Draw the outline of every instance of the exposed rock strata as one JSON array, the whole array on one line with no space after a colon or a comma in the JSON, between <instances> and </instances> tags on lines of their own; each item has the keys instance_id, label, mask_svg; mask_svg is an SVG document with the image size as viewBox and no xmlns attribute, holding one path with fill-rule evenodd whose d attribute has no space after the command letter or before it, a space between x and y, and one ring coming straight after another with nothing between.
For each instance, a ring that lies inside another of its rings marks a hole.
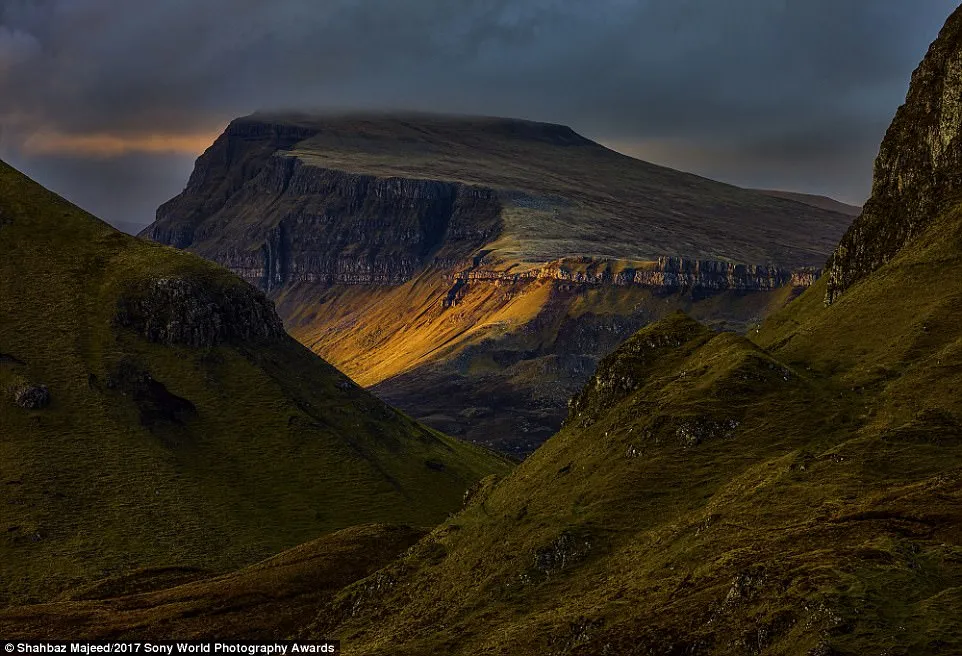
<instances>
[{"instance_id":1,"label":"exposed rock strata","mask_svg":"<svg viewBox=\"0 0 962 656\"><path fill-rule=\"evenodd\" d=\"M315 130L288 124L240 119L232 122L198 160L183 193L160 207L157 214L158 221L146 228L141 234L153 240L180 248L186 248L195 242L195 228L212 214L223 208L229 199L254 175L258 174L269 159L279 150L287 150L300 141L314 134ZM173 215L177 215L177 221L163 220Z\"/></svg>"},{"instance_id":2,"label":"exposed rock strata","mask_svg":"<svg viewBox=\"0 0 962 656\"><path fill-rule=\"evenodd\" d=\"M441 181L378 177L310 166L298 158L276 155L265 161L260 169L251 171L240 192L223 207L205 209L216 216L193 228L186 243L179 227L190 222L183 219L196 197L216 193L209 189L189 189L158 211L158 221L143 234L150 239L180 247L188 245L266 292L290 283L399 285L428 265L465 260L498 232L501 208L496 192L487 188ZM280 218L266 225L249 225L229 247L205 245L205 240L216 241L219 234L239 216L259 216L266 212ZM200 188L208 177L220 182L219 176L195 174ZM198 164L197 171L208 171L208 166Z\"/></svg>"},{"instance_id":3,"label":"exposed rock strata","mask_svg":"<svg viewBox=\"0 0 962 656\"><path fill-rule=\"evenodd\" d=\"M478 268L460 271L452 275L455 285L448 297L447 304L456 299L460 286L467 282L491 282L512 284L528 280L550 280L591 285L639 286L670 291L769 291L787 286L804 288L810 286L820 276L820 269L810 268L794 271L772 266L747 265L721 261L697 260L675 257L662 257L648 266L640 267L624 267L617 271L612 271L613 262L594 263L586 259L580 260L581 267L555 262L539 268L517 273Z\"/></svg>"}]
</instances>

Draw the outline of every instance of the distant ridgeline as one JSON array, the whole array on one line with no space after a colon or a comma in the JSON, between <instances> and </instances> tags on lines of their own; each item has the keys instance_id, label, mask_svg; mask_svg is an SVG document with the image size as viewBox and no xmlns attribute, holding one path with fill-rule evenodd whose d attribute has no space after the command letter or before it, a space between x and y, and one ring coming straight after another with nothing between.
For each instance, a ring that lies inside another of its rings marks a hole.
<instances>
[{"instance_id":1,"label":"distant ridgeline","mask_svg":"<svg viewBox=\"0 0 962 656\"><path fill-rule=\"evenodd\" d=\"M199 160L184 192L161 207L144 237L204 255L269 293L291 334L384 398L440 429L523 454L559 427L568 395L579 388L600 358L639 327L680 308L727 329L743 331L811 284L852 219L851 214L792 199L730 186L620 155L562 126L499 118L358 114L322 116L257 114L235 120ZM466 395L451 407L423 406L426 389L461 387ZM501 377L502 399L478 392L477 377ZM558 338L577 334L577 353Z\"/></svg>"}]
</instances>

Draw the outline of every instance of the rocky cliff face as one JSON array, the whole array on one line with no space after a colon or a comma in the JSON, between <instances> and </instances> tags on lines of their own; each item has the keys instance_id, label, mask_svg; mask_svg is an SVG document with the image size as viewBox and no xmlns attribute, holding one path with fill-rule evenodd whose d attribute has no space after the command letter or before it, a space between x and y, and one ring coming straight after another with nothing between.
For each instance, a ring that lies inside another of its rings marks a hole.
<instances>
[{"instance_id":1,"label":"rocky cliff face","mask_svg":"<svg viewBox=\"0 0 962 656\"><path fill-rule=\"evenodd\" d=\"M408 281L431 265L462 281L543 279L603 285L637 285L674 290L769 290L787 285L808 286L819 272L808 268L794 270L774 265L664 256L642 268L619 267L615 273L605 259L582 260L572 267L563 261L553 261L519 274L504 274L478 265L489 251L485 247L503 235L505 210L555 215L554 222L570 221L558 209L583 202L577 198L538 197L515 189L453 181L424 177L352 172L348 166L365 172L371 164L363 158L342 169L321 165L313 155L296 150L325 130L322 126L257 116L235 120L199 160L184 192L159 208L156 222L141 234L155 241L195 251L223 265L267 293L295 283L397 285ZM592 142L567 138L576 133L560 126L519 124L523 128L515 138L541 143L546 140L563 150ZM508 129L499 125L498 138Z\"/></svg>"},{"instance_id":2,"label":"rocky cliff face","mask_svg":"<svg viewBox=\"0 0 962 656\"><path fill-rule=\"evenodd\" d=\"M260 172L268 160L279 150L286 150L315 132L311 129L289 124L237 119L229 124L225 131L198 160L183 193L160 207L157 214L157 221L146 228L141 234L149 239L181 248L186 248L196 241L195 229L203 221L223 208L230 198L253 176Z\"/></svg>"},{"instance_id":3,"label":"rocky cliff face","mask_svg":"<svg viewBox=\"0 0 962 656\"><path fill-rule=\"evenodd\" d=\"M618 262L596 261L586 258L574 261L553 262L541 267L518 273L507 272L475 267L457 272L450 276L457 283L452 292L456 296L463 288L463 282L492 282L498 284L513 284L528 280L550 280L585 285L639 286L671 292L680 291L707 293L723 291L771 291L782 287L807 288L817 280L821 272L815 268L791 270L775 266L746 265L714 260L695 260L678 257L662 257L653 262L639 265L619 267Z\"/></svg>"},{"instance_id":4,"label":"rocky cliff face","mask_svg":"<svg viewBox=\"0 0 962 656\"><path fill-rule=\"evenodd\" d=\"M158 210L158 219L144 234L148 238L179 247L189 246L267 292L292 283L397 285L409 280L425 266L466 259L496 234L501 209L496 193L492 189L442 181L392 178L350 173L311 166L296 158L277 153L263 161L261 166L242 167L242 171L219 171L226 164L220 156L225 147L203 155L192 179L222 181L232 178L230 184L240 188L218 209L196 198L206 192L190 184L183 194ZM203 225L195 225L190 217L208 213ZM235 232L234 239L223 240L225 232ZM189 240L185 242L185 226L191 226ZM267 143L277 143L272 134Z\"/></svg>"},{"instance_id":5,"label":"rocky cliff face","mask_svg":"<svg viewBox=\"0 0 962 656\"><path fill-rule=\"evenodd\" d=\"M233 341L278 340L286 335L272 304L261 292L243 284L234 284L224 288L214 288L210 283L191 277L165 277L151 280L131 288L128 292L119 298L115 320L116 325L132 329L152 342L169 345L182 345L196 347L210 347Z\"/></svg>"},{"instance_id":6,"label":"rocky cliff face","mask_svg":"<svg viewBox=\"0 0 962 656\"><path fill-rule=\"evenodd\" d=\"M962 7L950 17L913 76L905 104L900 108L883 141L875 166L872 196L833 254L827 266L828 284L826 302L831 303L849 287L891 259L910 240L917 235L948 206L957 200L962 187L958 173L962 165L962 140L958 137L962 128Z\"/></svg>"}]
</instances>

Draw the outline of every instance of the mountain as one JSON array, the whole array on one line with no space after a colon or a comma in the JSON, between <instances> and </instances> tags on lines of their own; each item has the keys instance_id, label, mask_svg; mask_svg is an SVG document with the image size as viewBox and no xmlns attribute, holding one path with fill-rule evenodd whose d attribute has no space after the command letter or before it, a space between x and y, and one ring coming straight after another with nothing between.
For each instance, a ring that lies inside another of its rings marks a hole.
<instances>
[{"instance_id":1,"label":"mountain","mask_svg":"<svg viewBox=\"0 0 962 656\"><path fill-rule=\"evenodd\" d=\"M849 215L733 187L619 155L562 126L513 119L415 114L257 114L236 120L199 159L184 192L158 209L157 220L142 234L155 241L190 250L227 267L271 296L292 335L380 396L436 428L515 454L526 455L561 425L567 399L583 385L601 357L642 326L680 309L725 328L744 331L810 284L851 220Z\"/></svg>"},{"instance_id":2,"label":"mountain","mask_svg":"<svg viewBox=\"0 0 962 656\"><path fill-rule=\"evenodd\" d=\"M510 469L500 457L433 432L386 406L288 336L265 295L223 269L192 255L123 235L0 162L0 488L4 493L0 511L0 604L47 600L66 588L137 571L146 579L158 568L183 567L219 572L248 564L331 531L367 521L433 525L459 506L464 491L481 477Z\"/></svg>"},{"instance_id":3,"label":"mountain","mask_svg":"<svg viewBox=\"0 0 962 656\"><path fill-rule=\"evenodd\" d=\"M808 205L848 215L854 218L858 216L862 211L862 207L841 202L826 196L808 194L777 190L763 190L759 189L755 191L763 194L795 201Z\"/></svg>"},{"instance_id":4,"label":"mountain","mask_svg":"<svg viewBox=\"0 0 962 656\"><path fill-rule=\"evenodd\" d=\"M348 637L353 654L774 654L829 655L962 653L962 305L962 206L954 184L962 175L959 99L962 95L962 7L954 12L913 78L911 89L881 147L872 199L833 257L833 271L746 337L717 332L680 314L645 328L604 359L589 383L572 402L565 427L508 476L478 487L465 510L436 529L413 550L366 580L350 585L322 609L306 634Z\"/></svg>"},{"instance_id":5,"label":"mountain","mask_svg":"<svg viewBox=\"0 0 962 656\"><path fill-rule=\"evenodd\" d=\"M482 478L465 496L462 509L422 537L415 531L370 526L342 532L224 578L183 581L163 591L139 589L136 577L76 591L57 604L9 609L0 614L0 627L19 637L198 635L191 616L212 618L218 637L247 635L245 621L263 622L265 636L284 629L299 637L339 638L353 655L670 655L781 654L789 656L934 655L962 654L962 302L962 203L950 183L962 170L932 165L961 146L962 115L944 99L962 97L962 12L954 12L913 78L911 90L880 150L874 193L862 218L846 234L831 264L843 272L857 272L857 278L827 294L843 278L826 276L747 335L717 331L679 312L644 328L603 359L587 384L571 401L564 428L510 473ZM302 619L306 594L318 603L312 620L285 624L284 612ZM919 212L920 188L947 194L924 199L936 214ZM265 606L263 615L241 607L244 598ZM902 118L916 115L932 122L921 127ZM262 587L276 570L274 596ZM319 555L325 553L344 559L340 568ZM172 621L170 634L148 620ZM376 543L368 563L356 560ZM885 254L882 263L864 254ZM304 576L317 583L300 588ZM211 617L224 607L224 621Z\"/></svg>"}]
</instances>

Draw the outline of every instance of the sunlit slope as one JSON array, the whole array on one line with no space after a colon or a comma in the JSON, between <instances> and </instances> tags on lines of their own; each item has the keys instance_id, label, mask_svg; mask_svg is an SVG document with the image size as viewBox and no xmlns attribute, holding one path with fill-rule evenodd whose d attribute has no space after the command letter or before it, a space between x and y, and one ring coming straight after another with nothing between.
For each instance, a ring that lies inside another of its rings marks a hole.
<instances>
[{"instance_id":1,"label":"sunlit slope","mask_svg":"<svg viewBox=\"0 0 962 656\"><path fill-rule=\"evenodd\" d=\"M384 521L433 525L458 504L465 489L478 477L507 468L497 457L424 429L373 398L284 333L269 301L224 270L197 257L125 236L0 164L0 478L5 502L0 506L0 600L42 599L65 586L143 566L184 565L221 569L245 564L335 529L359 523ZM49 407L31 408L23 392L48 387Z\"/></svg>"},{"instance_id":2,"label":"sunlit slope","mask_svg":"<svg viewBox=\"0 0 962 656\"><path fill-rule=\"evenodd\" d=\"M362 581L320 612L313 631L352 637L354 654L388 654L389 636L407 636L401 648L408 654L480 654L507 650L514 654L772 653L777 654L954 653L962 648L962 427L962 340L955 328L962 319L962 212L952 211L891 262L826 309L820 284L760 330L757 344L730 334L717 334L680 315L644 329L606 360L574 404L566 427L502 482L482 488L468 507L378 576L398 583L374 595Z\"/></svg>"},{"instance_id":3,"label":"sunlit slope","mask_svg":"<svg viewBox=\"0 0 962 656\"><path fill-rule=\"evenodd\" d=\"M288 316L290 334L328 359L386 401L444 431L509 453L528 454L559 428L567 401L593 372L600 358L641 327L680 310L721 329L748 331L789 300L796 291L789 287L747 294L732 291L701 297L681 292L663 293L644 287L613 286L589 288L559 285L550 280L498 285L473 285L464 291L453 308L442 304L450 286L439 273L430 273L397 287L357 288L333 287L320 293L308 287L295 287L276 296L280 311ZM430 390L445 390L442 396Z\"/></svg>"}]
</instances>

